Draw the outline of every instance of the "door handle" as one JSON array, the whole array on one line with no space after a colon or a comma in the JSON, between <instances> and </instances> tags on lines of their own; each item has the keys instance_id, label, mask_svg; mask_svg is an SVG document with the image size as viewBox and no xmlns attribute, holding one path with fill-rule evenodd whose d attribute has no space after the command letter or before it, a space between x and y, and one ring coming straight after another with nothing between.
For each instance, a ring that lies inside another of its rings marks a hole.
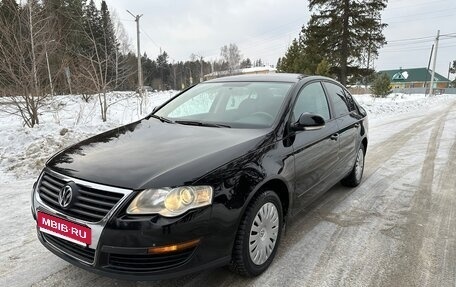
<instances>
[{"instance_id":1,"label":"door handle","mask_svg":"<svg viewBox=\"0 0 456 287\"><path fill-rule=\"evenodd\" d=\"M360 124L359 123L355 123L354 126L356 128L360 127Z\"/></svg>"},{"instance_id":2,"label":"door handle","mask_svg":"<svg viewBox=\"0 0 456 287\"><path fill-rule=\"evenodd\" d=\"M336 140L337 141L339 137L339 134L337 133L330 136L331 141L332 140Z\"/></svg>"}]
</instances>

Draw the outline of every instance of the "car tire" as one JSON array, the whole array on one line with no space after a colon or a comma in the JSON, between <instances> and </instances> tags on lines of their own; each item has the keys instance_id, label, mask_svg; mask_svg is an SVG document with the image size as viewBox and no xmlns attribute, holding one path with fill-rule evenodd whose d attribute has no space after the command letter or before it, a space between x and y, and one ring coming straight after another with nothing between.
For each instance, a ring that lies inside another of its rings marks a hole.
<instances>
[{"instance_id":1,"label":"car tire","mask_svg":"<svg viewBox=\"0 0 456 287\"><path fill-rule=\"evenodd\" d=\"M269 267L275 256L280 240L283 223L283 217L282 206L279 196L273 191L264 191L251 201L245 212L237 232L233 248L232 258L229 266L230 270L243 276L249 277L253 277L262 273Z\"/></svg>"},{"instance_id":2,"label":"car tire","mask_svg":"<svg viewBox=\"0 0 456 287\"><path fill-rule=\"evenodd\" d=\"M364 170L364 168L365 148L362 144L356 155L355 163L351 172L345 178L341 180L341 183L345 186L350 187L354 187L358 186L361 182Z\"/></svg>"}]
</instances>

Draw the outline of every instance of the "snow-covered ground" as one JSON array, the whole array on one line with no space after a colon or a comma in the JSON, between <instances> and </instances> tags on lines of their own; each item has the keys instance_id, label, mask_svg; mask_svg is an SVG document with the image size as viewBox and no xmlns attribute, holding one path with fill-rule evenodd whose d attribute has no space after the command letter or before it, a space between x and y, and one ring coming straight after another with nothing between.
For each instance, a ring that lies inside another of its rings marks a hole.
<instances>
[{"instance_id":1,"label":"snow-covered ground","mask_svg":"<svg viewBox=\"0 0 456 287\"><path fill-rule=\"evenodd\" d=\"M163 92L149 93L145 102L147 106L141 116L139 107L140 101L136 94L132 92L113 92L108 97L110 106L108 110L107 122L102 121L98 99L94 96L88 103L83 100L81 96L74 95L62 96L57 96L41 110L40 123L33 128L24 127L22 121L19 117L10 115L1 111L8 107L0 104L0 182L8 182L18 178L34 176L41 170L48 157L59 150L72 144L99 133L134 121L151 112L153 108L167 100L178 92L172 91Z\"/></svg>"},{"instance_id":2,"label":"snow-covered ground","mask_svg":"<svg viewBox=\"0 0 456 287\"><path fill-rule=\"evenodd\" d=\"M34 178L42 168L46 160L54 153L63 148L96 134L139 119L157 106L178 92L174 91L149 93L147 97L147 108L140 114L138 97L133 92L113 92L108 97L110 104L107 122L102 122L98 101L95 96L87 103L78 95L58 96L41 110L40 124L33 128L24 127L19 117L10 115L2 111L7 105L0 105L0 183L6 183L25 178ZM445 102L456 99L456 95L443 95L431 97L419 95L393 94L386 98L373 98L369 95L355 95L356 99L366 108L372 121L411 111L424 110Z\"/></svg>"},{"instance_id":3,"label":"snow-covered ground","mask_svg":"<svg viewBox=\"0 0 456 287\"><path fill-rule=\"evenodd\" d=\"M43 161L56 150L93 134L139 118L136 100L127 95L116 94L111 102L128 98L113 105L106 124L100 121L97 103L84 104L78 97L61 97L66 104L59 113L59 122L51 109L43 111L43 123L35 129L24 128L16 118L0 113L0 231L0 286L98 286L247 286L251 287L302 286L454 286L454 271L456 267L456 219L456 197L454 192L456 163L456 95L427 98L419 95L392 97L374 100L366 95L356 97L370 113L369 145L363 182L358 188L350 189L337 185L315 202L287 228L275 259L268 271L256 278L244 278L233 274L222 268L207 271L171 280L151 282L127 282L96 275L71 265L49 252L36 238L36 224L30 213L30 191ZM150 94L149 110L175 92ZM59 135L63 127L69 130L64 136ZM80 110L84 110L80 121L76 120Z\"/></svg>"},{"instance_id":4,"label":"snow-covered ground","mask_svg":"<svg viewBox=\"0 0 456 287\"><path fill-rule=\"evenodd\" d=\"M370 95L355 95L355 97L360 104L368 111L371 119L377 119L392 116L403 113L408 112L431 108L436 106L442 103L456 99L456 95L449 95L427 96L423 94L408 94L394 93L384 98L375 98Z\"/></svg>"}]
</instances>

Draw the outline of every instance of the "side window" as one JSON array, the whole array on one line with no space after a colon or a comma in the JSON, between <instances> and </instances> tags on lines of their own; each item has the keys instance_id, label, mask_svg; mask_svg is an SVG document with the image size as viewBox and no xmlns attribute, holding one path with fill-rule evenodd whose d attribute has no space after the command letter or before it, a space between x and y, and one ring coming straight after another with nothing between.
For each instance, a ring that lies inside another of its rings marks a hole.
<instances>
[{"instance_id":1,"label":"side window","mask_svg":"<svg viewBox=\"0 0 456 287\"><path fill-rule=\"evenodd\" d=\"M334 114L336 118L340 117L349 113L350 110L347 101L343 88L337 85L331 83L325 82L325 86L328 92L330 98L332 102L334 110Z\"/></svg>"},{"instance_id":2,"label":"side window","mask_svg":"<svg viewBox=\"0 0 456 287\"><path fill-rule=\"evenodd\" d=\"M306 112L313 114L317 114L321 116L326 120L330 120L330 115L329 108L326 96L322 86L320 82L314 82L304 87L300 92L293 110L294 116L297 119L301 114Z\"/></svg>"},{"instance_id":3,"label":"side window","mask_svg":"<svg viewBox=\"0 0 456 287\"><path fill-rule=\"evenodd\" d=\"M351 112L352 111L356 111L357 109L355 102L352 95L345 89L344 90L346 97L348 106Z\"/></svg>"}]
</instances>

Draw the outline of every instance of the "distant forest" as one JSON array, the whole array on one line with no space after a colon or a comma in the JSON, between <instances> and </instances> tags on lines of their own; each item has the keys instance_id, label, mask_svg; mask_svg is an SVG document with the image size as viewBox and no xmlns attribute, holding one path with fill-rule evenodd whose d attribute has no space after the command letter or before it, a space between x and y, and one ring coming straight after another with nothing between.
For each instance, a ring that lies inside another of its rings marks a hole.
<instances>
[{"instance_id":1,"label":"distant forest","mask_svg":"<svg viewBox=\"0 0 456 287\"><path fill-rule=\"evenodd\" d=\"M33 0L23 1L21 6L14 0L0 0L0 95L12 96L26 94L37 96L41 94L89 94L102 93L113 90L136 90L138 86L136 45L131 44L122 24L116 16L111 14L105 1L101 1L100 10L93 0L88 1L74 0ZM175 89L179 90L199 82L203 75L211 72L262 65L261 60L242 59L236 45L222 47L221 60L209 62L195 55L189 55L189 61L179 61L171 63L168 53L164 51L152 60L145 52L142 56L142 63L144 86L149 86L157 90ZM234 64L232 55L223 56L223 48L228 52L236 52Z\"/></svg>"}]
</instances>

